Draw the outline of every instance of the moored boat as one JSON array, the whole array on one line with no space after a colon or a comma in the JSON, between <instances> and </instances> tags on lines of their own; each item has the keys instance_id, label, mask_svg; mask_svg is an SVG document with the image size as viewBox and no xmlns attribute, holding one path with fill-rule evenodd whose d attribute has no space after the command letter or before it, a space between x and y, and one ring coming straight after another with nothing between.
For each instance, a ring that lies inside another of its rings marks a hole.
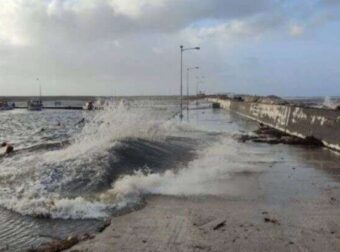
<instances>
[{"instance_id":1,"label":"moored boat","mask_svg":"<svg viewBox=\"0 0 340 252\"><path fill-rule=\"evenodd\" d=\"M29 100L27 103L27 109L31 111L41 111L43 108L43 104L41 100L35 99L37 100Z\"/></svg>"},{"instance_id":2,"label":"moored boat","mask_svg":"<svg viewBox=\"0 0 340 252\"><path fill-rule=\"evenodd\" d=\"M10 110L14 108L15 106L14 102L13 104L10 104L6 101L0 101L0 110Z\"/></svg>"}]
</instances>

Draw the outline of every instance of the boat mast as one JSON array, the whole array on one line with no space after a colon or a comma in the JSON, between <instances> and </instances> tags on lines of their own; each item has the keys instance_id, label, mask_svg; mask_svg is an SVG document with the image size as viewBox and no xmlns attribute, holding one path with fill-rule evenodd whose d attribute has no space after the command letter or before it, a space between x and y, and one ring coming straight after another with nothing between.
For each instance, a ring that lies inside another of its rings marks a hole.
<instances>
[{"instance_id":1,"label":"boat mast","mask_svg":"<svg viewBox=\"0 0 340 252\"><path fill-rule=\"evenodd\" d=\"M39 97L40 103L42 101L41 97L42 97L41 87L40 80L38 77L37 79L36 79L39 85Z\"/></svg>"}]
</instances>

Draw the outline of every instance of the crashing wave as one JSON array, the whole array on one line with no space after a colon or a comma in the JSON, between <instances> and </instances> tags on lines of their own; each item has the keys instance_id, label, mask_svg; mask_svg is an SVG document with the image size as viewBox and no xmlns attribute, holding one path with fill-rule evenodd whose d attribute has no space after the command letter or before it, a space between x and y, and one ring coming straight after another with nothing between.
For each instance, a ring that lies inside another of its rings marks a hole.
<instances>
[{"instance_id":1,"label":"crashing wave","mask_svg":"<svg viewBox=\"0 0 340 252\"><path fill-rule=\"evenodd\" d=\"M161 142L166 138L170 128L174 129L173 125L169 124L168 119L175 111L153 110L148 105L141 108L132 105L107 103L103 110L95 113L84 113L86 123L80 132L73 136L66 147L52 149L32 148L28 151L19 152L10 157L2 158L0 165L0 206L26 215L41 216L56 218L97 218L106 216L110 210L121 207L123 203L113 200L109 202L101 202L100 195L113 181L107 179L111 174L115 174L115 164L119 164L122 170L123 164L118 162L122 156L115 153L125 146L127 141L138 142L140 138L144 141Z\"/></svg>"}]
</instances>

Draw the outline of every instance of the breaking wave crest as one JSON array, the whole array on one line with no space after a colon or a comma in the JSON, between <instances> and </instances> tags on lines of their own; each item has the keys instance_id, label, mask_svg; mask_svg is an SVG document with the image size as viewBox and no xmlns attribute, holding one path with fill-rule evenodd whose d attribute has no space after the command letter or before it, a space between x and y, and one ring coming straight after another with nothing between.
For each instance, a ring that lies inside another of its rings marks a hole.
<instances>
[{"instance_id":1,"label":"breaking wave crest","mask_svg":"<svg viewBox=\"0 0 340 252\"><path fill-rule=\"evenodd\" d=\"M123 176L119 180L114 182L113 187L109 192L112 196L120 198L137 198L143 195L148 194L178 195L182 196L201 195L214 195L225 194L226 190L221 190L220 181L225 189L226 181L236 174L258 173L264 171L265 167L264 163L272 163L276 160L265 156L260 152L255 152L245 145L241 148L236 144L234 139L229 135L224 135L221 140L212 144L206 148L197 151L196 158L188 163L187 166L180 170L170 169L162 173L146 173L142 171L137 171L130 175ZM243 160L241 161L238 159L239 155L243 155ZM258 162L253 162L255 158Z\"/></svg>"},{"instance_id":2,"label":"breaking wave crest","mask_svg":"<svg viewBox=\"0 0 340 252\"><path fill-rule=\"evenodd\" d=\"M129 200L119 201L113 198L109 201L101 197L110 187L113 181L123 174L128 174L138 169L142 169L146 164L155 169L163 169L170 164L174 165L173 160L179 160L188 149L181 147L175 141L167 139L170 132L177 132L176 123L168 120L174 115L175 111L170 109L159 110L148 107L142 107L130 105L123 103L118 104L107 103L103 111L90 112L84 113L85 123L81 131L70 138L68 145L60 145L36 146L29 151L24 151L0 159L0 205L6 208L25 215L41 216L55 218L101 218L113 211L129 205ZM158 158L163 159L161 163Z\"/></svg>"},{"instance_id":3,"label":"breaking wave crest","mask_svg":"<svg viewBox=\"0 0 340 252\"><path fill-rule=\"evenodd\" d=\"M327 96L324 99L323 103L322 105L327 108L334 109L339 105L338 103L337 105L336 101L333 101L331 97Z\"/></svg>"}]
</instances>

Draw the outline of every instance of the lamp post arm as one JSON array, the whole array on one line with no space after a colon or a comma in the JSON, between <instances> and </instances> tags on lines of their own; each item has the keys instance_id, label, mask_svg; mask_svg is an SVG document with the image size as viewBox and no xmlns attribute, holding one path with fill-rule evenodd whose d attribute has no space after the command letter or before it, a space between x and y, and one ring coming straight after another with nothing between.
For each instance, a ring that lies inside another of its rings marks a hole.
<instances>
[{"instance_id":1,"label":"lamp post arm","mask_svg":"<svg viewBox=\"0 0 340 252\"><path fill-rule=\"evenodd\" d=\"M200 50L200 47L194 47L190 48L182 48L182 51L193 50Z\"/></svg>"}]
</instances>

